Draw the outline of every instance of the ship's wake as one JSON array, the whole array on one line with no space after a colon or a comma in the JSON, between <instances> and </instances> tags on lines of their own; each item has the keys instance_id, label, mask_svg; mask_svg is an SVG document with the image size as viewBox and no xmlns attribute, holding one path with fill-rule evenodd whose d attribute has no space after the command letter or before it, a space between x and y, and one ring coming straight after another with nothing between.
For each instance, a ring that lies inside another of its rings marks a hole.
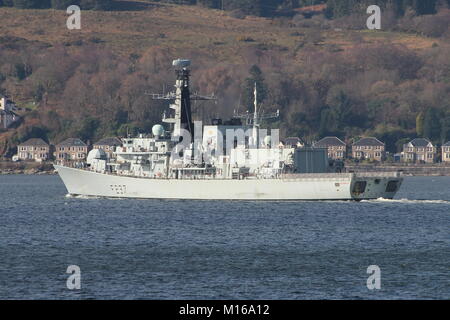
<instances>
[{"instance_id":1,"label":"ship's wake","mask_svg":"<svg viewBox=\"0 0 450 320\"><path fill-rule=\"evenodd\" d=\"M412 199L404 199L406 198L398 199L393 199L377 198L379 199L371 200L363 200L360 202L378 203L376 202L390 203L394 203L415 204L446 204L450 205L450 201L448 200L432 200Z\"/></svg>"},{"instance_id":2,"label":"ship's wake","mask_svg":"<svg viewBox=\"0 0 450 320\"><path fill-rule=\"evenodd\" d=\"M65 198L81 199L100 199L101 197L96 196L80 195L66 194Z\"/></svg>"}]
</instances>

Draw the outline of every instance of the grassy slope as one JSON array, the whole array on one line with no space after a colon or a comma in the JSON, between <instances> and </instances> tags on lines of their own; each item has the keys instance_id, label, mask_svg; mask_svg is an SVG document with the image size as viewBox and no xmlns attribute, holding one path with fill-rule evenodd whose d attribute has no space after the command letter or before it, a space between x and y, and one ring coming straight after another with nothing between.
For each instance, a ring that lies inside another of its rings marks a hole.
<instances>
[{"instance_id":1,"label":"grassy slope","mask_svg":"<svg viewBox=\"0 0 450 320\"><path fill-rule=\"evenodd\" d=\"M219 59L231 60L236 59L235 51L243 46L250 46L261 43L277 48L284 48L283 52L291 52L303 38L292 34L296 31L300 32L305 31L298 28L281 27L278 23L268 19L253 17L248 17L244 19L237 19L230 17L224 11L203 9L198 7L154 4L141 11L118 11L106 12L82 11L82 30L67 30L66 25L66 20L68 16L64 10L20 10L12 8L0 8L0 35L8 35L20 37L30 40L37 40L54 44L75 41L81 39L87 41L94 37L104 40L106 45L117 53L128 54L132 52L139 53L151 46L155 45L177 49L188 48L202 49L210 53L216 54ZM430 47L435 40L412 35L386 32L374 32L364 31L359 33L368 41L388 41L394 43L401 43L413 48L423 48ZM323 31L324 41L322 45L338 44L344 48L353 45L350 33L343 31L338 32L331 30ZM244 42L239 40L240 37L252 37L256 42Z\"/></svg>"}]
</instances>

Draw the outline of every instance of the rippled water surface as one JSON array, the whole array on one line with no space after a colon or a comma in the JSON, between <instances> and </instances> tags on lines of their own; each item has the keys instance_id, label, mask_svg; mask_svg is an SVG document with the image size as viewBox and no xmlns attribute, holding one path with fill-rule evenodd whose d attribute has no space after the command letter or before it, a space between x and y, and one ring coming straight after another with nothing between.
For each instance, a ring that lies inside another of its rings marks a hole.
<instances>
[{"instance_id":1,"label":"rippled water surface","mask_svg":"<svg viewBox=\"0 0 450 320\"><path fill-rule=\"evenodd\" d=\"M450 298L450 177L407 177L396 199L356 202L271 202L227 201L182 201L76 198L65 197L67 192L58 176L31 176L14 175L0 177L0 298L5 299L281 299L422 299ZM68 265L78 265L81 269L81 290L71 291L66 288ZM381 270L381 290L367 290L368 265L378 265Z\"/></svg>"}]
</instances>

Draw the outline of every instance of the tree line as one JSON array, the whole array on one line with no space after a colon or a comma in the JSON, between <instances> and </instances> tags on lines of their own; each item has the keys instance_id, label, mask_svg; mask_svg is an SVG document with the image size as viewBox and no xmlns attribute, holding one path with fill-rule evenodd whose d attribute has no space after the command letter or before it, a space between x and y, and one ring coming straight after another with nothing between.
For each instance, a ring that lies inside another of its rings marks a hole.
<instances>
[{"instance_id":1,"label":"tree line","mask_svg":"<svg viewBox=\"0 0 450 320\"><path fill-rule=\"evenodd\" d=\"M355 12L365 11L368 6L376 4L384 8L393 8L397 16L403 16L408 9L414 10L417 15L435 14L440 6L450 4L450 0L358 0L159 0L162 2L167 2L181 4L188 4L193 5L198 4L209 8L229 10L241 10L248 14L264 16L271 16L275 14L278 9L291 9L320 4L327 4L327 15L330 19L349 15Z\"/></svg>"},{"instance_id":2,"label":"tree line","mask_svg":"<svg viewBox=\"0 0 450 320\"><path fill-rule=\"evenodd\" d=\"M292 9L319 4L327 4L327 18L337 18L349 15L356 12L363 12L369 5L376 4L384 8L391 8L397 16L403 16L408 9L412 10L418 15L434 14L441 5L450 5L450 0L361 0L260 0L155 0L164 3L171 3L183 5L198 5L209 8L231 11L238 10L244 14L271 17L275 15L279 9ZM47 8L64 9L73 4L80 5L82 9L89 9L106 10L114 7L114 0L0 0L0 6L5 6L21 8Z\"/></svg>"},{"instance_id":3,"label":"tree line","mask_svg":"<svg viewBox=\"0 0 450 320\"><path fill-rule=\"evenodd\" d=\"M49 8L58 9L65 9L71 5L79 5L81 9L88 9L103 10L110 9L113 4L113 0L0 0L0 6L10 7L14 7L22 9L45 9Z\"/></svg>"},{"instance_id":4,"label":"tree line","mask_svg":"<svg viewBox=\"0 0 450 320\"><path fill-rule=\"evenodd\" d=\"M397 17L403 16L407 11L409 9L414 11L418 15L435 14L439 8L441 6L450 4L449 0L391 0L327 0L327 16L335 18L349 15L355 12L364 12L369 5L378 5L382 8L386 9L387 8L392 9Z\"/></svg>"}]
</instances>

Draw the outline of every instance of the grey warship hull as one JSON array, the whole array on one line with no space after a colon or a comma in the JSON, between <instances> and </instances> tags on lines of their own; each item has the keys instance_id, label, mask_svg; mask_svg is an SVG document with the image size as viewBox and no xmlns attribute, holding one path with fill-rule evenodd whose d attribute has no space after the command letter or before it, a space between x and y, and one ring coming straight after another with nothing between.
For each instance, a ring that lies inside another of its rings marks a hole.
<instances>
[{"instance_id":1,"label":"grey warship hull","mask_svg":"<svg viewBox=\"0 0 450 320\"><path fill-rule=\"evenodd\" d=\"M270 179L165 179L130 177L112 174L93 172L88 170L54 165L65 185L69 194L74 195L120 198L219 200L269 200L273 201L288 200L354 200L375 199L380 198L393 199L403 180L397 173L357 173L290 174Z\"/></svg>"}]
</instances>

